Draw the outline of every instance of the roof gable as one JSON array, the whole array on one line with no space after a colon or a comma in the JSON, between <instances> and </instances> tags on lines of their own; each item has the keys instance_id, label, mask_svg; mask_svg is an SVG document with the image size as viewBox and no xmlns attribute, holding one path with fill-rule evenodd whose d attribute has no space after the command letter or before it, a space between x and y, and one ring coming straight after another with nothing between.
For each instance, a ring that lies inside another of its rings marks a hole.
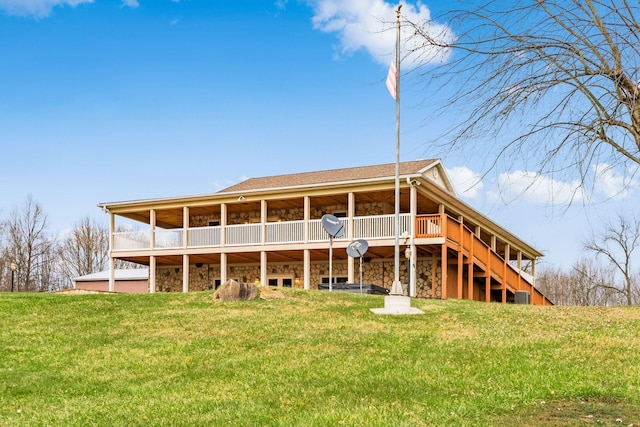
<instances>
[{"instance_id":1,"label":"roof gable","mask_svg":"<svg viewBox=\"0 0 640 427\"><path fill-rule=\"evenodd\" d=\"M251 178L216 192L223 193L264 190L277 188L298 187L313 185L355 181L388 178L395 177L395 163L387 164L320 171L318 171L265 177ZM439 164L438 160L430 159L405 162L400 163L400 175L404 176L421 174L431 166Z\"/></svg>"},{"instance_id":2,"label":"roof gable","mask_svg":"<svg viewBox=\"0 0 640 427\"><path fill-rule=\"evenodd\" d=\"M421 176L425 179L442 188L457 197L457 194L453 185L445 169L440 160L437 160L432 164L425 168L421 171Z\"/></svg>"}]
</instances>

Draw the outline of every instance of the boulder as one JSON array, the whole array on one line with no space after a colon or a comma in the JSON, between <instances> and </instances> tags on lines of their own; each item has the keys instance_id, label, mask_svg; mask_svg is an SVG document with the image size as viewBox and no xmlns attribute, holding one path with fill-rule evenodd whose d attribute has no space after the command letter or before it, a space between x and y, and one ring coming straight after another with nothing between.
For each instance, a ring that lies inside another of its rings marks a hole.
<instances>
[{"instance_id":1,"label":"boulder","mask_svg":"<svg viewBox=\"0 0 640 427\"><path fill-rule=\"evenodd\" d=\"M233 280L228 280L220 286L213 296L214 300L226 301L243 300L251 300L256 298L258 294L258 290L256 285L251 283L250 284L244 283L241 284Z\"/></svg>"},{"instance_id":2,"label":"boulder","mask_svg":"<svg viewBox=\"0 0 640 427\"><path fill-rule=\"evenodd\" d=\"M262 299L268 300L273 299L284 299L285 297L281 292L274 289L275 288L267 287L260 287L260 292L259 292L261 300Z\"/></svg>"}]
</instances>

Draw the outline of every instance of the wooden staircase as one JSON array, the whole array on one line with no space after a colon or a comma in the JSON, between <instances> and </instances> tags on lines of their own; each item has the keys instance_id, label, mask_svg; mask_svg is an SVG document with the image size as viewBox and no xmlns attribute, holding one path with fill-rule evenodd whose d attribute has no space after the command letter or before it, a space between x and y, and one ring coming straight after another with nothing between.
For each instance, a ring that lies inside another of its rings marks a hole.
<instances>
[{"instance_id":1,"label":"wooden staircase","mask_svg":"<svg viewBox=\"0 0 640 427\"><path fill-rule=\"evenodd\" d=\"M444 237L445 241L441 249L442 266L448 266L453 253L457 261L457 282L455 288L451 290L452 285L447 279L447 268L442 268L442 298L454 297L466 299L507 302L512 301L517 291L527 291L530 295L530 303L536 305L554 305L551 301L535 287L530 278L526 276L482 240L472 231L462 223L444 214L435 215L420 215L416 217L415 238L431 238ZM435 286L432 291L435 298ZM509 257L508 249L505 258Z\"/></svg>"}]
</instances>

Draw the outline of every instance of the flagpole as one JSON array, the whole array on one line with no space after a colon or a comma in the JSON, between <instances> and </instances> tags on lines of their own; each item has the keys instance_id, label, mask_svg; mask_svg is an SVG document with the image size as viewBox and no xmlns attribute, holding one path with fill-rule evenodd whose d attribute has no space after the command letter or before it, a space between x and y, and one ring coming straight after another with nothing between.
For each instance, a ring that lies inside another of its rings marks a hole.
<instances>
[{"instance_id":1,"label":"flagpole","mask_svg":"<svg viewBox=\"0 0 640 427\"><path fill-rule=\"evenodd\" d=\"M402 296L403 292L399 277L400 255L399 243L400 237L400 177L400 109L400 13L402 5L401 3L396 10L397 16L396 28L397 26L395 57L396 79L395 85L396 113L396 148L395 171L395 239L394 262L394 282L390 293Z\"/></svg>"}]
</instances>

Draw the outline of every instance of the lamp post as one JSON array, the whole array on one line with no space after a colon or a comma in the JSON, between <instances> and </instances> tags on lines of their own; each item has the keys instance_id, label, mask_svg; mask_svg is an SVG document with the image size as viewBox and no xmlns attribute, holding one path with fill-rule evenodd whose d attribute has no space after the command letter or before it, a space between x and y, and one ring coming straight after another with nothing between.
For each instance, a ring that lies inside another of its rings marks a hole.
<instances>
[{"instance_id":1,"label":"lamp post","mask_svg":"<svg viewBox=\"0 0 640 427\"><path fill-rule=\"evenodd\" d=\"M11 272L11 292L14 292L15 272L17 268L17 264L15 262L11 262L10 266Z\"/></svg>"}]
</instances>

